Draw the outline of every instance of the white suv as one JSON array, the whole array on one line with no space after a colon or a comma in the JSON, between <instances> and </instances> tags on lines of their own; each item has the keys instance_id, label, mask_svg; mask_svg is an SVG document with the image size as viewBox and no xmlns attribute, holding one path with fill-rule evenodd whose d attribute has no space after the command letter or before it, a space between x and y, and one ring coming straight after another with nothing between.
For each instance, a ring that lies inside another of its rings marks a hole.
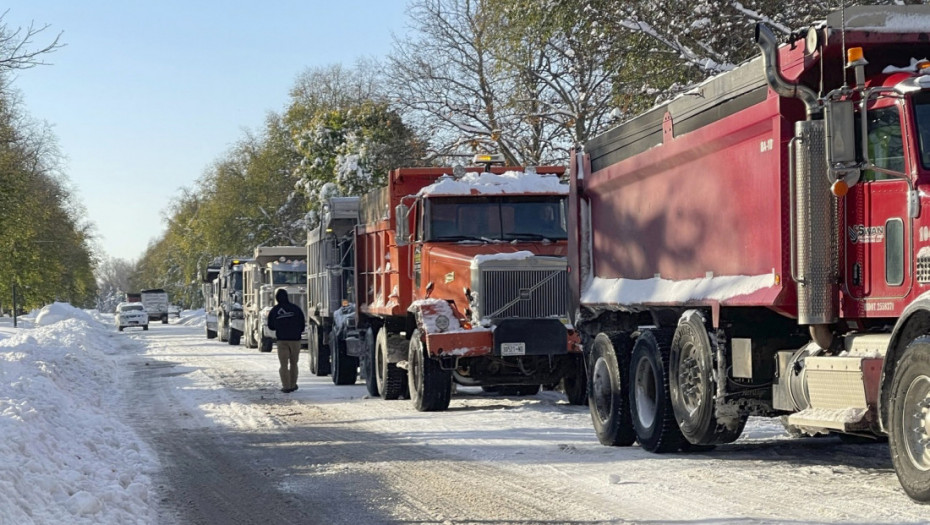
<instances>
[{"instance_id":1,"label":"white suv","mask_svg":"<svg viewBox=\"0 0 930 525\"><path fill-rule=\"evenodd\" d=\"M143 330L148 330L148 315L142 303L140 302L123 302L117 306L115 318L118 331L122 331L125 327L142 327Z\"/></svg>"}]
</instances>

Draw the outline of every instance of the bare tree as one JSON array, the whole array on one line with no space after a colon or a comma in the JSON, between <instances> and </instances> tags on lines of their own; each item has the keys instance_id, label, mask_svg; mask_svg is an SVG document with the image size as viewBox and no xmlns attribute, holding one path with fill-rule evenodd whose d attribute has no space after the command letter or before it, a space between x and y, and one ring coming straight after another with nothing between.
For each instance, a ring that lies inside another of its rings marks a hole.
<instances>
[{"instance_id":1,"label":"bare tree","mask_svg":"<svg viewBox=\"0 0 930 525\"><path fill-rule=\"evenodd\" d=\"M54 36L48 44L40 44L35 48L36 39L41 36L51 27L47 24L38 27L32 22L26 28L18 27L14 29L7 25L5 19L10 10L6 10L0 17L0 72L30 68L40 65L47 65L43 57L64 46L60 41L61 32Z\"/></svg>"},{"instance_id":2,"label":"bare tree","mask_svg":"<svg viewBox=\"0 0 930 525\"><path fill-rule=\"evenodd\" d=\"M534 146L534 134L526 132L533 123L509 103L512 95L520 91L522 78L515 72L505 67L495 54L496 40L501 37L485 14L485 0L417 0L411 5L410 14L415 30L414 37L395 40L394 51L389 59L391 72L389 79L394 101L403 109L405 118L422 134L431 138L430 156L435 157L456 157L469 156L475 152L500 152L512 163L535 162L542 157L541 146Z\"/></svg>"},{"instance_id":3,"label":"bare tree","mask_svg":"<svg viewBox=\"0 0 930 525\"><path fill-rule=\"evenodd\" d=\"M341 64L333 64L328 66L309 68L300 74L290 92L292 108L301 108L308 112L314 112L321 109L327 110L342 109L367 101L383 100L386 95L381 88L382 80L381 64L372 59L359 59L354 67L349 68Z\"/></svg>"},{"instance_id":4,"label":"bare tree","mask_svg":"<svg viewBox=\"0 0 930 525\"><path fill-rule=\"evenodd\" d=\"M538 120L550 124L536 128L546 133L544 148L548 160L567 161L569 147L582 143L595 134L603 130L619 116L612 103L619 88L617 72L625 57L610 56L599 32L592 31L586 17L571 3L546 4L533 0L498 0L487 5L496 26L495 31L502 35L497 53L500 60L521 79L512 102L531 124Z\"/></svg>"},{"instance_id":5,"label":"bare tree","mask_svg":"<svg viewBox=\"0 0 930 525\"><path fill-rule=\"evenodd\" d=\"M135 271L135 264L120 258L106 258L100 262L95 272L98 288L97 308L101 311L113 311L118 303L123 300L125 292L131 291L130 286L130 280Z\"/></svg>"}]
</instances>

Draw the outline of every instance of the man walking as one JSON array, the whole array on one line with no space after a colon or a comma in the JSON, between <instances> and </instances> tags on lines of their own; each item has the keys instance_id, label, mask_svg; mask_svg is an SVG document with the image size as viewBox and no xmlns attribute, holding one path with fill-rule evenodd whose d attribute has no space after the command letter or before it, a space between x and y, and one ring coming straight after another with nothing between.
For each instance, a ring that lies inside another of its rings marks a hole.
<instances>
[{"instance_id":1,"label":"man walking","mask_svg":"<svg viewBox=\"0 0 930 525\"><path fill-rule=\"evenodd\" d=\"M279 372L282 384L281 392L288 393L297 390L298 364L301 336L305 328L305 321L304 314L300 307L290 302L286 289L280 288L276 291L275 297L277 304L270 310L267 321L268 328L276 332L278 354L280 365Z\"/></svg>"}]
</instances>

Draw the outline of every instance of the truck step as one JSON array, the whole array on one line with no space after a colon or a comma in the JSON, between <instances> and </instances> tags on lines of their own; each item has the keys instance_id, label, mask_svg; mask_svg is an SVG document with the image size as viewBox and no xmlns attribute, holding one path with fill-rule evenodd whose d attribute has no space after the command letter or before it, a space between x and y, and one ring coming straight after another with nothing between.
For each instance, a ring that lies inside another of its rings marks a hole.
<instances>
[{"instance_id":1,"label":"truck step","mask_svg":"<svg viewBox=\"0 0 930 525\"><path fill-rule=\"evenodd\" d=\"M811 408L789 415L787 419L788 424L799 428L812 434L825 429L835 430L843 432L861 432L868 431L872 426L868 415L869 411L865 408L848 407L831 409L819 408Z\"/></svg>"}]
</instances>

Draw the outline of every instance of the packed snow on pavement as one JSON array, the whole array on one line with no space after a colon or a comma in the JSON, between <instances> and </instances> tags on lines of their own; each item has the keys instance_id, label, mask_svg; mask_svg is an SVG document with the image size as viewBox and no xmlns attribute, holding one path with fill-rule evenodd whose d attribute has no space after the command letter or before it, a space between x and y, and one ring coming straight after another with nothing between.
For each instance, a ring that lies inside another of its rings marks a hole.
<instances>
[{"instance_id":1,"label":"packed snow on pavement","mask_svg":"<svg viewBox=\"0 0 930 525\"><path fill-rule=\"evenodd\" d=\"M430 447L458 461L489 466L515 478L537 481L542 495L555 493L570 500L575 496L599 521L625 523L683 521L711 523L851 522L926 523L929 510L910 501L897 484L885 444L843 445L836 437L792 439L776 420L751 419L738 442L695 454L652 455L636 447L614 448L598 445L586 407L570 406L561 393L546 391L523 398L494 397L476 389L457 392L448 412L419 414L407 402L370 399L362 385L335 387L329 378L310 376L302 360L300 391L287 395L276 392L277 360L271 355L203 339L203 312L184 312L179 320L147 331L116 332L111 315L85 311L58 302L22 319L15 330L7 317L0 321L0 523L157 523L158 488L153 481L162 467L154 450L123 420L128 359L168 360L186 365L185 378L172 393L182 400L178 412L192 418L191 426L235 427L239 432L273 432L282 428L282 420L216 380L216 376L251 376L273 403L307 404L413 446Z\"/></svg>"}]
</instances>

